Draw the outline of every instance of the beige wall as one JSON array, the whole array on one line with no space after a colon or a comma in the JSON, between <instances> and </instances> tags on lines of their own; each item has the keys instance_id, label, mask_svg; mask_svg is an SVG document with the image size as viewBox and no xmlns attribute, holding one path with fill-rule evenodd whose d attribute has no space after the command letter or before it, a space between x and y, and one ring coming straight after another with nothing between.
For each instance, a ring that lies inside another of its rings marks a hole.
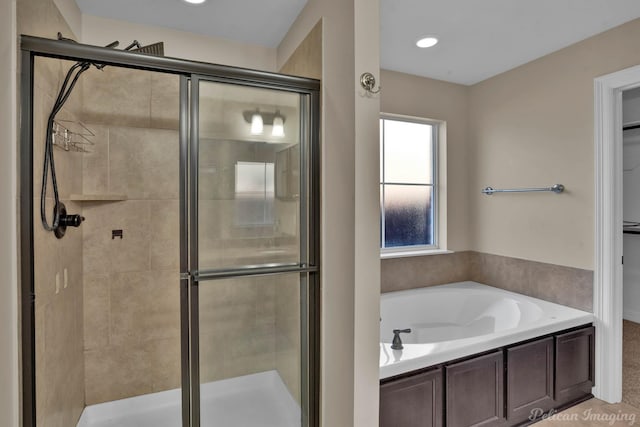
<instances>
[{"instance_id":1,"label":"beige wall","mask_svg":"<svg viewBox=\"0 0 640 427\"><path fill-rule=\"evenodd\" d=\"M378 338L377 325L379 297L378 242L372 230L377 229L378 215L377 190L375 196L373 186L377 186L378 149L371 150L371 143L377 147L377 128L380 101L376 98L367 98L357 84L359 76L364 71L378 72L378 9L374 6L336 0L311 0L305 7L278 48L278 65L284 64L321 17L323 25L322 120L322 281L322 366L321 423L326 426L377 426L377 400ZM355 11L365 11L357 17Z\"/></svg>"},{"instance_id":2,"label":"beige wall","mask_svg":"<svg viewBox=\"0 0 640 427\"><path fill-rule=\"evenodd\" d=\"M306 5L279 46L277 54L277 65L283 65L321 18L323 27L322 116L321 120L322 146L322 232L321 236L322 290L321 384L321 423L325 426L347 426L352 424L354 411L353 361L354 325L354 240L348 236L354 235L354 147L354 82L345 76L354 76L353 20L354 16L353 3L336 0L311 0Z\"/></svg>"},{"instance_id":3,"label":"beige wall","mask_svg":"<svg viewBox=\"0 0 640 427\"><path fill-rule=\"evenodd\" d=\"M143 45L163 41L166 56L233 66L269 71L276 71L276 49L247 44L160 27L136 24L88 15L82 15L82 42L87 44L103 46L115 40L120 40L120 49L126 47L132 40L137 40Z\"/></svg>"},{"instance_id":4,"label":"beige wall","mask_svg":"<svg viewBox=\"0 0 640 427\"><path fill-rule=\"evenodd\" d=\"M7 233L0 241L0 311L0 385L0 426L19 426L19 401L18 326L17 243L17 223L16 211L17 199L16 126L18 122L16 108L16 53L17 49L16 38L16 1L2 1L0 5L0 57L5 58L0 65L0 79L3 83L0 87L0 110L4 112L0 117L0 134L4 143L0 145L0 200L5 201L0 208L0 216L5 219L7 225L5 229Z\"/></svg>"},{"instance_id":5,"label":"beige wall","mask_svg":"<svg viewBox=\"0 0 640 427\"><path fill-rule=\"evenodd\" d=\"M52 0L58 9L68 25L71 31L74 35L80 39L82 38L82 14L75 0Z\"/></svg>"},{"instance_id":6,"label":"beige wall","mask_svg":"<svg viewBox=\"0 0 640 427\"><path fill-rule=\"evenodd\" d=\"M380 307L380 263L379 250L380 168L379 131L380 97L369 94L356 83L355 98L355 247L354 370L354 426L377 426L379 421L379 353L380 331L379 325ZM356 11L354 19L355 53L355 76L359 84L359 76L366 72L374 72L379 78L380 60L379 32L380 28L379 3L366 0L354 0L354 6Z\"/></svg>"},{"instance_id":7,"label":"beige wall","mask_svg":"<svg viewBox=\"0 0 640 427\"><path fill-rule=\"evenodd\" d=\"M440 81L387 70L381 70L381 112L391 113L446 121L447 169L447 250L462 251L470 249L470 230L469 226L472 215L469 209L469 163L473 161L469 154L468 142L469 90L467 86Z\"/></svg>"},{"instance_id":8,"label":"beige wall","mask_svg":"<svg viewBox=\"0 0 640 427\"><path fill-rule=\"evenodd\" d=\"M313 28L305 38L281 67L278 72L280 73L322 80L322 60L323 46L322 21L320 20Z\"/></svg>"},{"instance_id":9,"label":"beige wall","mask_svg":"<svg viewBox=\"0 0 640 427\"><path fill-rule=\"evenodd\" d=\"M594 211L593 78L640 63L640 50L636 47L640 35L640 20L635 20L475 85L470 90L470 119L469 146L470 164L469 188L472 238L471 250L585 269L593 269L594 247ZM479 190L488 185L496 188L511 187L547 186L555 183L565 184L566 192L560 195L545 193L539 194L483 196Z\"/></svg>"}]
</instances>

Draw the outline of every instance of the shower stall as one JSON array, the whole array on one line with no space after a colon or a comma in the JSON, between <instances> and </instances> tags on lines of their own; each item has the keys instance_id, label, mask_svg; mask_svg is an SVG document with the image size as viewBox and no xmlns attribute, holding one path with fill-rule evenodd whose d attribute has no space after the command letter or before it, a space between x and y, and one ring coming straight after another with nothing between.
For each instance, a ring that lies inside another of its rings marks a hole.
<instances>
[{"instance_id":1,"label":"shower stall","mask_svg":"<svg viewBox=\"0 0 640 427\"><path fill-rule=\"evenodd\" d=\"M309 427L318 426L319 360L319 84L316 80L157 56L143 50L136 52L26 36L21 36L21 213L23 417L25 426L101 427L114 426L239 426ZM63 103L58 102L67 71L75 66L84 70ZM59 222L69 227L58 233ZM55 187L50 178L55 166Z\"/></svg>"}]
</instances>

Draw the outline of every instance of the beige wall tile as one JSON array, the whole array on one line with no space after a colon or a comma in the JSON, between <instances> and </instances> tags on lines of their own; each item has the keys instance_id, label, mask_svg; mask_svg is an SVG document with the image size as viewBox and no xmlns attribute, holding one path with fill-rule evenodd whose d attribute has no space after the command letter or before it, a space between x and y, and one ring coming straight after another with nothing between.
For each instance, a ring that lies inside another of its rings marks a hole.
<instances>
[{"instance_id":1,"label":"beige wall tile","mask_svg":"<svg viewBox=\"0 0 640 427\"><path fill-rule=\"evenodd\" d=\"M109 66L98 72L94 70L87 71L83 77L82 83L83 87L83 105L84 109L83 118L84 122L94 124L111 124L116 123L121 126L149 127L151 113L150 109L151 101L151 76L148 72Z\"/></svg>"},{"instance_id":2,"label":"beige wall tile","mask_svg":"<svg viewBox=\"0 0 640 427\"><path fill-rule=\"evenodd\" d=\"M70 63L57 60L38 59L35 67L34 119L34 262L36 305L36 394L37 426L65 427L75 425L84 406L83 308L83 291L82 274L83 266L82 243L82 229L69 228L63 239L57 239L52 232L45 231L40 221L40 191L46 126L46 122L61 82L62 72ZM82 214L82 207L67 200L68 195L82 189L82 157L77 153L66 152L54 146L54 155L60 198L66 205L69 213ZM28 0L20 3L21 13L35 13L30 19L38 19L39 14L47 9L51 14L47 21L53 25L60 18L52 2L33 2ZM58 116L59 119L73 118L78 109L78 95L73 95ZM52 222L53 200L53 189L49 178L46 213L48 220ZM59 279L59 287L56 292L56 274Z\"/></svg>"},{"instance_id":3,"label":"beige wall tile","mask_svg":"<svg viewBox=\"0 0 640 427\"><path fill-rule=\"evenodd\" d=\"M148 341L134 344L125 348L118 346L111 346L95 350L85 351L86 369L86 400L88 405L99 403L180 387L180 338L168 338Z\"/></svg>"},{"instance_id":4,"label":"beige wall tile","mask_svg":"<svg viewBox=\"0 0 640 427\"><path fill-rule=\"evenodd\" d=\"M51 382L46 380L47 376L46 365L46 356L47 354L45 344L45 326L46 322L44 313L47 309L45 303L36 308L35 315L35 346L36 358L35 375L38 380L36 392L36 413L41 414L46 414L45 407L45 399L47 396L47 383Z\"/></svg>"},{"instance_id":5,"label":"beige wall tile","mask_svg":"<svg viewBox=\"0 0 640 427\"><path fill-rule=\"evenodd\" d=\"M110 280L108 274L100 275L96 274L84 275L84 292L83 296L84 304L84 350L90 350L99 349L109 345L110 317Z\"/></svg>"},{"instance_id":6,"label":"beige wall tile","mask_svg":"<svg viewBox=\"0 0 640 427\"><path fill-rule=\"evenodd\" d=\"M426 286L430 286L469 280L470 276L470 259L471 255L468 251L449 254L385 259L381 259L381 289L383 293Z\"/></svg>"},{"instance_id":7,"label":"beige wall tile","mask_svg":"<svg viewBox=\"0 0 640 427\"><path fill-rule=\"evenodd\" d=\"M129 199L179 199L179 144L177 132L173 131L112 127L109 134L109 160L110 192L126 194Z\"/></svg>"},{"instance_id":8,"label":"beige wall tile","mask_svg":"<svg viewBox=\"0 0 640 427\"><path fill-rule=\"evenodd\" d=\"M181 387L181 357L180 338L178 336L170 338L148 341L147 346L149 353L153 356L147 361L154 368L150 374L153 380L152 385L154 392L169 390Z\"/></svg>"},{"instance_id":9,"label":"beige wall tile","mask_svg":"<svg viewBox=\"0 0 640 427\"><path fill-rule=\"evenodd\" d=\"M388 259L381 260L381 282L382 292L388 292L470 280L588 311L592 311L592 301L593 271L586 270L470 251L450 254Z\"/></svg>"},{"instance_id":10,"label":"beige wall tile","mask_svg":"<svg viewBox=\"0 0 640 427\"><path fill-rule=\"evenodd\" d=\"M286 74L318 79L322 79L322 20L318 22L291 55L285 64L281 68L279 72Z\"/></svg>"},{"instance_id":11,"label":"beige wall tile","mask_svg":"<svg viewBox=\"0 0 640 427\"><path fill-rule=\"evenodd\" d=\"M593 271L500 256L488 254L474 253L472 264L471 276L473 280L489 285L520 293L587 311L592 311L593 285Z\"/></svg>"},{"instance_id":12,"label":"beige wall tile","mask_svg":"<svg viewBox=\"0 0 640 427\"><path fill-rule=\"evenodd\" d=\"M145 272L115 273L110 276L110 343L114 346L121 346L124 352L130 346L151 340L180 337L180 308L179 275L175 273L168 273L164 271L143 271Z\"/></svg>"},{"instance_id":13,"label":"beige wall tile","mask_svg":"<svg viewBox=\"0 0 640 427\"><path fill-rule=\"evenodd\" d=\"M53 96L45 93L45 91L36 86L34 89L33 146L33 157L34 197L39 196L41 192L44 152L47 118L54 101ZM47 193L48 197L53 197L53 193L50 176L48 179Z\"/></svg>"},{"instance_id":14,"label":"beige wall tile","mask_svg":"<svg viewBox=\"0 0 640 427\"><path fill-rule=\"evenodd\" d=\"M127 236L122 239L114 238L109 246L109 259L111 263L111 270L114 272L130 272L148 269L150 265L149 240L135 235L131 235L126 242Z\"/></svg>"},{"instance_id":15,"label":"beige wall tile","mask_svg":"<svg viewBox=\"0 0 640 427\"><path fill-rule=\"evenodd\" d=\"M138 344L124 351L120 346L102 348L98 350L85 351L85 361L86 383L85 389L87 406L99 403L153 392L153 378L150 371L150 361L154 354L150 354L145 344Z\"/></svg>"},{"instance_id":16,"label":"beige wall tile","mask_svg":"<svg viewBox=\"0 0 640 427\"><path fill-rule=\"evenodd\" d=\"M180 235L179 200L162 201L150 201L150 222L149 226L150 230L150 266L151 270L179 270L180 240Z\"/></svg>"},{"instance_id":17,"label":"beige wall tile","mask_svg":"<svg viewBox=\"0 0 640 427\"><path fill-rule=\"evenodd\" d=\"M61 199L69 199L70 194L82 194L82 159L83 153L63 150L54 146L54 157L59 195ZM34 169L41 169L42 165L34 165ZM53 197L53 192L50 193Z\"/></svg>"},{"instance_id":18,"label":"beige wall tile","mask_svg":"<svg viewBox=\"0 0 640 427\"><path fill-rule=\"evenodd\" d=\"M155 73L151 73L151 128L179 130L180 107L179 88L180 79L179 76L169 74Z\"/></svg>"},{"instance_id":19,"label":"beige wall tile","mask_svg":"<svg viewBox=\"0 0 640 427\"><path fill-rule=\"evenodd\" d=\"M215 281L207 283L200 288L200 336L202 381L206 382L275 369L275 325L274 302L275 294L273 281L267 277Z\"/></svg>"},{"instance_id":20,"label":"beige wall tile","mask_svg":"<svg viewBox=\"0 0 640 427\"><path fill-rule=\"evenodd\" d=\"M149 204L145 201L128 201L112 203L86 203L84 209L85 221L83 225L84 235L84 243L83 254L85 267L84 271L85 275L91 273L105 274L111 272L144 271L149 270ZM112 239L112 230L123 229L123 238Z\"/></svg>"},{"instance_id":21,"label":"beige wall tile","mask_svg":"<svg viewBox=\"0 0 640 427\"><path fill-rule=\"evenodd\" d=\"M59 261L60 240L56 238L54 234L45 230L40 223L39 208L34 219L34 281L36 297L36 310L45 305L54 297L56 290L56 284L55 279L57 274L61 273ZM34 206L39 207L40 199L34 199Z\"/></svg>"},{"instance_id":22,"label":"beige wall tile","mask_svg":"<svg viewBox=\"0 0 640 427\"><path fill-rule=\"evenodd\" d=\"M109 170L108 166L109 156L109 130L108 126L92 124L88 126L95 135L92 139L95 145L89 148L91 152L83 154L82 159L83 183L83 194L100 194L109 192Z\"/></svg>"},{"instance_id":23,"label":"beige wall tile","mask_svg":"<svg viewBox=\"0 0 640 427\"><path fill-rule=\"evenodd\" d=\"M44 309L44 338L46 351L44 356L45 376L39 380L43 382L43 390L38 390L44 394L43 401L43 409L39 422L43 425L63 426L74 425L77 420L84 405L84 390L83 386L84 378L84 360L82 352L81 309L81 297L71 289L64 289Z\"/></svg>"},{"instance_id":24,"label":"beige wall tile","mask_svg":"<svg viewBox=\"0 0 640 427\"><path fill-rule=\"evenodd\" d=\"M300 389L301 385L301 345L300 338L301 330L300 307L300 283L298 275L289 275L279 279L274 277L275 293L275 315L276 319L275 326L275 347L276 367L279 374L292 396L299 402L301 401Z\"/></svg>"},{"instance_id":25,"label":"beige wall tile","mask_svg":"<svg viewBox=\"0 0 640 427\"><path fill-rule=\"evenodd\" d=\"M34 64L34 87L42 91L52 97L56 96L59 90L63 80L63 65L67 65L68 61L63 61L56 59L41 57L36 57ZM67 68L65 66L65 73ZM34 106L39 104L35 103Z\"/></svg>"}]
</instances>

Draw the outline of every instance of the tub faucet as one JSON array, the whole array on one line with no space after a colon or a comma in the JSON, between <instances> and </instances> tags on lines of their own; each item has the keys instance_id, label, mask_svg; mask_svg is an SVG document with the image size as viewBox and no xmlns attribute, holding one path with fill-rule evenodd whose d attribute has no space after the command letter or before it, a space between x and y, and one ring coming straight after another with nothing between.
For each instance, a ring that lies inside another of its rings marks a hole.
<instances>
[{"instance_id":1,"label":"tub faucet","mask_svg":"<svg viewBox=\"0 0 640 427\"><path fill-rule=\"evenodd\" d=\"M402 333L411 333L411 329L394 329L393 332L394 335L391 347L391 349L397 350L401 350L404 348L401 340L400 335Z\"/></svg>"}]
</instances>

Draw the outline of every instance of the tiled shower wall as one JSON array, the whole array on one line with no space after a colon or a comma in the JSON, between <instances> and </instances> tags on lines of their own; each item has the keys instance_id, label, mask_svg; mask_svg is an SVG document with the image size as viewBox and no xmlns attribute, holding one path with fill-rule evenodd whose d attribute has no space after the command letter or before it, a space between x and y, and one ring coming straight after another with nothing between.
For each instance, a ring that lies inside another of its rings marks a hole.
<instances>
[{"instance_id":1,"label":"tiled shower wall","mask_svg":"<svg viewBox=\"0 0 640 427\"><path fill-rule=\"evenodd\" d=\"M469 280L584 310L592 312L593 284L593 271L581 269L470 251L463 251L450 254L434 255L381 260L381 284L382 292L388 292L430 286Z\"/></svg>"},{"instance_id":2,"label":"tiled shower wall","mask_svg":"<svg viewBox=\"0 0 640 427\"><path fill-rule=\"evenodd\" d=\"M92 152L83 156L83 194L88 195L121 195L127 200L85 202L84 246L84 330L86 398L87 405L180 387L179 257L178 110L178 77L106 66L103 72L87 72L83 81L83 117L87 127L95 134ZM164 97L166 92L176 93L170 101ZM122 230L122 238L113 236L114 230Z\"/></svg>"},{"instance_id":3,"label":"tiled shower wall","mask_svg":"<svg viewBox=\"0 0 640 427\"><path fill-rule=\"evenodd\" d=\"M86 124L96 134L93 152L83 157L84 194L118 194L126 196L125 201L85 202L84 247L85 316L84 323L87 404L91 404L180 387L179 242L178 76L106 67L103 72L90 74L84 79L83 116ZM202 282L200 290L201 381L205 382L276 369L277 358L295 364L286 368L296 375L283 375L293 395L297 397L299 380L299 341L290 342L291 330L299 337L299 313L298 280L286 288L293 291L290 301L295 311L284 313L276 307L276 288L281 288L280 279L259 277ZM224 212L202 211L202 216L207 235L216 234L216 222ZM277 334L277 327L285 321L294 321L297 326L279 326L284 332ZM221 246L220 254L229 255L234 248ZM113 238L112 230L122 230L123 238ZM218 160L223 154L214 150L210 158Z\"/></svg>"},{"instance_id":4,"label":"tiled shower wall","mask_svg":"<svg viewBox=\"0 0 640 427\"><path fill-rule=\"evenodd\" d=\"M66 426L75 425L84 406L84 361L82 349L83 288L82 283L82 229L69 228L63 239L57 239L53 232L45 231L40 220L40 194L47 118L65 74L72 63L49 59L39 58L35 61L34 94L34 263L36 340L36 409L38 426ZM81 206L69 200L70 195L82 191L82 154L53 147L60 199L66 205L68 212L82 214ZM56 118L63 120L77 120L80 109L81 92L74 92ZM49 178L46 209L47 217L51 224L54 203L51 182Z\"/></svg>"}]
</instances>

